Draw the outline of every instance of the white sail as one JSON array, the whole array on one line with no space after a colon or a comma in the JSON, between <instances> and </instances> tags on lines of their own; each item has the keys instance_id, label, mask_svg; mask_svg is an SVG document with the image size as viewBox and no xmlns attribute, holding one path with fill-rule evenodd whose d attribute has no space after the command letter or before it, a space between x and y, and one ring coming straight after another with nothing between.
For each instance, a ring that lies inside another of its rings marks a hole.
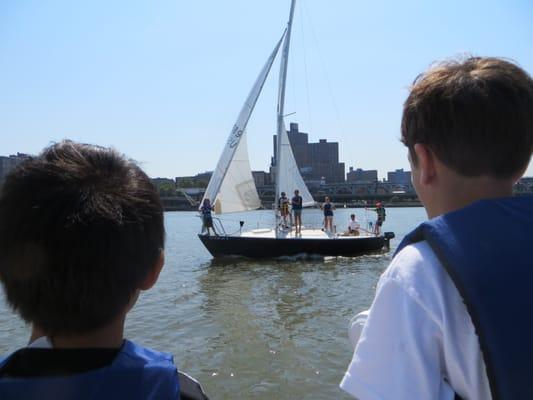
<instances>
[{"instance_id":1,"label":"white sail","mask_svg":"<svg viewBox=\"0 0 533 400\"><path fill-rule=\"evenodd\" d=\"M251 172L246 140L246 131L241 136L240 141L235 151L231 162L226 172L226 174L215 201L215 213L221 213L236 212L241 211L258 209L261 204Z\"/></svg>"},{"instance_id":2,"label":"white sail","mask_svg":"<svg viewBox=\"0 0 533 400\"><path fill-rule=\"evenodd\" d=\"M281 134L278 134L277 139L279 142L277 159L276 161L282 168L278 170L277 179L277 191L286 193L289 198L291 197L295 189L298 189L302 198L302 204L304 207L313 206L315 202L306 185L300 173L292 151L287 132L283 122L282 127Z\"/></svg>"},{"instance_id":3,"label":"white sail","mask_svg":"<svg viewBox=\"0 0 533 400\"><path fill-rule=\"evenodd\" d=\"M278 51L285 32L284 32L262 69L254 84L243 106L231 131L224 150L213 173L203 198L209 198L215 206L215 212L220 213L252 210L260 207L259 197L253 181L246 144L243 139L246 127L274 60ZM229 194L235 192L234 196Z\"/></svg>"},{"instance_id":4,"label":"white sail","mask_svg":"<svg viewBox=\"0 0 533 400\"><path fill-rule=\"evenodd\" d=\"M295 160L285 127L284 120L284 106L286 81L291 32L294 10L296 1L292 0L288 24L285 36L280 65L277 117L276 170L276 198L280 197L281 192L285 192L290 196L296 188L299 190L302 197L304 206L310 206L315 203L300 173Z\"/></svg>"}]
</instances>

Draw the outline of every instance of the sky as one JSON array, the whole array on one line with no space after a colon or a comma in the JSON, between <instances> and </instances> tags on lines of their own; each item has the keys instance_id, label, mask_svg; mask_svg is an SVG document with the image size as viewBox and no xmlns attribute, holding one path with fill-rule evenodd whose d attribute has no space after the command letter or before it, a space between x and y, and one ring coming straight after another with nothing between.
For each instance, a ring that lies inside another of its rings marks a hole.
<instances>
[{"instance_id":1,"label":"sky","mask_svg":"<svg viewBox=\"0 0 533 400\"><path fill-rule=\"evenodd\" d=\"M215 167L234 122L259 71L282 34L288 19L290 0L217 0L193 1L173 0L129 1L5 0L0 2L0 156L20 152L34 154L54 142L66 139L113 147L140 163L151 177L191 176ZM401 108L411 82L434 61L465 54L508 57L533 74L533 2L526 0L418 1L300 0L296 6L288 73L286 107L286 125L296 121L312 142L322 138L340 143L340 160L350 167L378 170L380 177L397 168L409 169L405 148L399 141ZM275 127L279 59L276 60L248 126L248 143L252 170L268 170ZM532 164L525 174L533 177Z\"/></svg>"}]
</instances>

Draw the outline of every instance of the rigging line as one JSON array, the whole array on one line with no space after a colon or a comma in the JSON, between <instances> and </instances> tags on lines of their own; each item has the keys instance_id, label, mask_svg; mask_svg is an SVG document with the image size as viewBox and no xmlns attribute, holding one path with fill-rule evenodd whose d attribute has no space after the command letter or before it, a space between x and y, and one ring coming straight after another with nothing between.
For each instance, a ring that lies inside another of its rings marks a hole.
<instances>
[{"instance_id":1,"label":"rigging line","mask_svg":"<svg viewBox=\"0 0 533 400\"><path fill-rule=\"evenodd\" d=\"M300 18L300 23L302 35L303 56L304 62L304 77L305 81L306 93L309 123L309 131L313 133L313 126L311 114L310 97L308 79L308 75L306 57L305 37L304 33L303 22L304 15L303 14L303 10L305 2L301 2L301 7L302 11L300 13L301 17Z\"/></svg>"},{"instance_id":2,"label":"rigging line","mask_svg":"<svg viewBox=\"0 0 533 400\"><path fill-rule=\"evenodd\" d=\"M334 97L330 79L327 71L326 64L322 55L314 27L312 21L306 8L305 10L306 14L314 41L321 63L321 64L328 88L337 121L339 131L343 136L344 131L338 107Z\"/></svg>"},{"instance_id":3,"label":"rigging line","mask_svg":"<svg viewBox=\"0 0 533 400\"><path fill-rule=\"evenodd\" d=\"M369 226L368 221L367 211L366 204L364 210L365 225L368 229Z\"/></svg>"},{"instance_id":4,"label":"rigging line","mask_svg":"<svg viewBox=\"0 0 533 400\"><path fill-rule=\"evenodd\" d=\"M293 110L297 110L298 103L297 98L297 85L296 87L297 76L296 59L293 54L293 59L294 61L288 65L288 69L292 78L291 80L290 78L292 89L292 99L288 99L287 104L290 100L292 103L292 108ZM283 115L285 122L285 117L289 116L293 114L296 114L296 111ZM289 123L290 125L290 120Z\"/></svg>"}]
</instances>

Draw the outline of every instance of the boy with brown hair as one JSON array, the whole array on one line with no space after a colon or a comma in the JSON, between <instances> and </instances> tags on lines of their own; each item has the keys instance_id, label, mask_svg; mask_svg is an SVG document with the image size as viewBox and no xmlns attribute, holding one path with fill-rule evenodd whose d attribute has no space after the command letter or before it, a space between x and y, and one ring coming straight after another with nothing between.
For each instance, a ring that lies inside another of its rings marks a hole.
<instances>
[{"instance_id":1,"label":"boy with brown hair","mask_svg":"<svg viewBox=\"0 0 533 400\"><path fill-rule=\"evenodd\" d=\"M156 282L164 263L164 238L163 211L158 194L149 178L137 165L110 149L65 141L45 149L42 154L19 165L7 178L0 194L0 276L8 303L32 328L30 344L0 361L0 399L34 398L45 399L87 399L128 398L201 399L206 398L197 382L178 372L171 355L146 348L123 338L125 317L135 303L141 290L149 290Z\"/></svg>"},{"instance_id":2,"label":"boy with brown hair","mask_svg":"<svg viewBox=\"0 0 533 400\"><path fill-rule=\"evenodd\" d=\"M533 398L530 363L533 358L533 319L530 311L533 306L530 283L533 279L533 258L530 251L533 234L533 198L512 197L513 184L520 178L528 166L533 149L533 79L516 64L501 59L472 57L464 60L446 62L436 65L417 78L404 105L402 121L402 141L408 148L413 184L430 218L408 235L400 245L390 265L380 278L374 300L356 346L352 361L341 383L341 388L361 400L372 399L519 399Z\"/></svg>"}]
</instances>

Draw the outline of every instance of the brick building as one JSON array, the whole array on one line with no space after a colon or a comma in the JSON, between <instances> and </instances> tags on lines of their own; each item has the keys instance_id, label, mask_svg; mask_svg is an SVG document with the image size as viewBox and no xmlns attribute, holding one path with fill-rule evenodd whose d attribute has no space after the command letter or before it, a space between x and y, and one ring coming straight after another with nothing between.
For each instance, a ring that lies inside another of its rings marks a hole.
<instances>
[{"instance_id":1,"label":"brick building","mask_svg":"<svg viewBox=\"0 0 533 400\"><path fill-rule=\"evenodd\" d=\"M356 183L372 183L378 181L378 170L364 170L360 168L355 169L355 171L353 167L350 167L348 172L346 181Z\"/></svg>"},{"instance_id":2,"label":"brick building","mask_svg":"<svg viewBox=\"0 0 533 400\"><path fill-rule=\"evenodd\" d=\"M290 123L290 128L287 132L290 144L297 164L301 174L305 181L316 181L323 180L327 183L340 183L345 181L345 164L339 161L339 146L338 142L329 142L325 139L321 139L315 143L309 143L308 138L308 134L304 132L300 132L297 123ZM274 135L273 140L274 154L271 165L271 173L275 172L275 168L277 153L277 135Z\"/></svg>"},{"instance_id":3,"label":"brick building","mask_svg":"<svg viewBox=\"0 0 533 400\"><path fill-rule=\"evenodd\" d=\"M405 171L402 169L396 169L395 171L387 173L387 181L392 184L409 185L411 184L411 172L409 171Z\"/></svg>"}]
</instances>

